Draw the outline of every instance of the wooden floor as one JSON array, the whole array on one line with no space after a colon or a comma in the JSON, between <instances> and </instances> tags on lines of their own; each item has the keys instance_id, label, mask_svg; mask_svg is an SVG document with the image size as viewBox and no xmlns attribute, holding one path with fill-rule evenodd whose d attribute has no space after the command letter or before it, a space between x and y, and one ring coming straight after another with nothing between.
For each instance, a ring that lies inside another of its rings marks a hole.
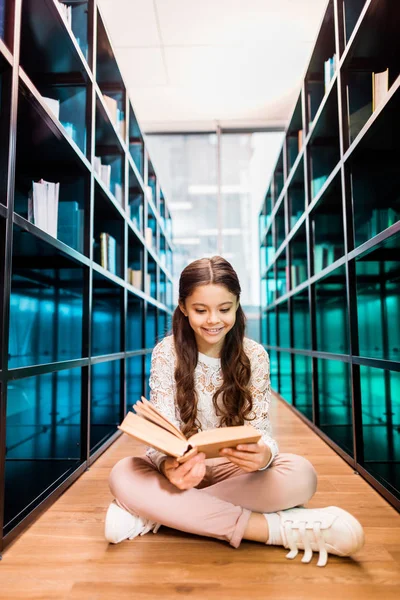
<instances>
[{"instance_id":1,"label":"wooden floor","mask_svg":"<svg viewBox=\"0 0 400 600\"><path fill-rule=\"evenodd\" d=\"M317 568L315 555L311 564L302 564L299 557L293 561L285 560L285 549L244 542L237 551L222 542L188 535L164 528L156 535L151 534L114 546L106 543L103 537L103 522L105 511L111 499L107 484L108 473L117 460L127 455L140 454L142 449L125 436L119 439L62 497L4 552L0 568L0 599L30 599L141 600L187 598L199 600L230 599L250 600L353 599L363 600L372 599L388 600L400 597L400 515L279 400L275 400L270 414L281 451L300 453L311 460L319 474L318 491L308 506L338 505L352 512L363 524L366 535L366 546L352 559L330 558L326 568Z\"/></svg>"}]
</instances>

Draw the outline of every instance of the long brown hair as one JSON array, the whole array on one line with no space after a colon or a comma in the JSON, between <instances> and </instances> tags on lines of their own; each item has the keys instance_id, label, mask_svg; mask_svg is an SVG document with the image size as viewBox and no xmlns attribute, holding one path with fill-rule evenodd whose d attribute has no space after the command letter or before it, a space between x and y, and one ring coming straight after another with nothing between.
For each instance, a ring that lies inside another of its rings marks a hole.
<instances>
[{"instance_id":1,"label":"long brown hair","mask_svg":"<svg viewBox=\"0 0 400 600\"><path fill-rule=\"evenodd\" d=\"M252 410L252 400L248 385L250 380L251 372L250 361L243 348L246 318L239 303L236 314L235 324L225 337L221 353L221 366L223 377L223 383L213 396L213 401L217 416L221 417L220 426L242 425ZM194 333L187 318L178 306L174 311L172 325L177 362L175 372L177 403L183 425L183 433L189 437L199 429L197 418L197 395L195 390L194 373L198 358L198 350ZM190 263L181 274L179 284L179 302L182 307L197 286L212 284L224 285L239 301L241 289L237 275L230 263L218 255L210 259L203 258Z\"/></svg>"}]
</instances>

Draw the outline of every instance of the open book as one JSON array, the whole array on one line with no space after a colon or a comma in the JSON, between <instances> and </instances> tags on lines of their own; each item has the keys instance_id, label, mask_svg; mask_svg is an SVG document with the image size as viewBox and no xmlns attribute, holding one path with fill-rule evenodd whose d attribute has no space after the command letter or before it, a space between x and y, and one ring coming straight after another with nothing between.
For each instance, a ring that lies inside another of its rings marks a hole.
<instances>
[{"instance_id":1,"label":"open book","mask_svg":"<svg viewBox=\"0 0 400 600\"><path fill-rule=\"evenodd\" d=\"M195 453L197 448L199 452L204 452L207 458L215 458L219 456L219 450L223 448L235 447L239 444L256 443L261 438L261 434L251 425L224 427L196 433L187 439L182 432L163 415L149 401L143 398L134 405L135 413L129 412L118 428L138 440L166 454L174 457L182 463L189 459Z\"/></svg>"}]
</instances>

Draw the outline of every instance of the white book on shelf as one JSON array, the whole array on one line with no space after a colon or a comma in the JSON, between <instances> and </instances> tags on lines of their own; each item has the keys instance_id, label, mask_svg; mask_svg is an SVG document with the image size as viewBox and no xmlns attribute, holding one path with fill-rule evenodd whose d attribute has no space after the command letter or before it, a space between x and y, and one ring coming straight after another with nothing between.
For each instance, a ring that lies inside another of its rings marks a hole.
<instances>
[{"instance_id":1,"label":"white book on shelf","mask_svg":"<svg viewBox=\"0 0 400 600\"><path fill-rule=\"evenodd\" d=\"M329 59L324 62L324 87L325 93L329 85L331 77L331 66L330 59Z\"/></svg>"},{"instance_id":2,"label":"white book on shelf","mask_svg":"<svg viewBox=\"0 0 400 600\"><path fill-rule=\"evenodd\" d=\"M60 109L60 100L47 97L42 96L42 98L48 107L55 116L59 119Z\"/></svg>"},{"instance_id":3,"label":"white book on shelf","mask_svg":"<svg viewBox=\"0 0 400 600\"><path fill-rule=\"evenodd\" d=\"M60 12L69 28L71 28L72 24L72 7L67 5L63 2L58 0L54 0L55 3L59 11Z\"/></svg>"},{"instance_id":4,"label":"white book on shelf","mask_svg":"<svg viewBox=\"0 0 400 600\"><path fill-rule=\"evenodd\" d=\"M373 97L372 106L372 110L375 111L378 106L383 102L387 94L389 87L389 72L388 68L381 72L372 72Z\"/></svg>"},{"instance_id":5,"label":"white book on shelf","mask_svg":"<svg viewBox=\"0 0 400 600\"><path fill-rule=\"evenodd\" d=\"M49 183L47 191L48 197L47 201L48 207L48 221L47 228L48 233L54 237L57 237L58 215L59 188L59 183Z\"/></svg>"},{"instance_id":6,"label":"white book on shelf","mask_svg":"<svg viewBox=\"0 0 400 600\"><path fill-rule=\"evenodd\" d=\"M101 165L102 167L101 158L96 156L94 158L93 169L94 167L94 171L101 179Z\"/></svg>"},{"instance_id":7,"label":"white book on shelf","mask_svg":"<svg viewBox=\"0 0 400 600\"><path fill-rule=\"evenodd\" d=\"M151 186L147 185L146 188L146 194L147 198L151 201L153 201L153 188Z\"/></svg>"},{"instance_id":8,"label":"white book on shelf","mask_svg":"<svg viewBox=\"0 0 400 600\"><path fill-rule=\"evenodd\" d=\"M118 125L118 105L117 100L111 97L104 94L103 93L103 98L106 105L111 116L113 124L117 127Z\"/></svg>"},{"instance_id":9,"label":"white book on shelf","mask_svg":"<svg viewBox=\"0 0 400 600\"><path fill-rule=\"evenodd\" d=\"M59 183L49 182L42 179L37 182L32 182L32 188L29 194L28 201L28 220L32 222L39 228L57 238L58 212L59 190Z\"/></svg>"},{"instance_id":10,"label":"white book on shelf","mask_svg":"<svg viewBox=\"0 0 400 600\"><path fill-rule=\"evenodd\" d=\"M115 238L108 233L107 242L107 252L108 256L107 260L108 264L108 270L116 276L117 260L117 256L116 258L117 253L116 242Z\"/></svg>"},{"instance_id":11,"label":"white book on shelf","mask_svg":"<svg viewBox=\"0 0 400 600\"><path fill-rule=\"evenodd\" d=\"M153 232L151 228L152 227L147 227L145 231L145 240L148 247L152 248L153 244Z\"/></svg>"},{"instance_id":12,"label":"white book on shelf","mask_svg":"<svg viewBox=\"0 0 400 600\"><path fill-rule=\"evenodd\" d=\"M114 195L116 200L119 204L122 204L122 185L118 183L115 183L114 191Z\"/></svg>"},{"instance_id":13,"label":"white book on shelf","mask_svg":"<svg viewBox=\"0 0 400 600\"><path fill-rule=\"evenodd\" d=\"M145 279L145 291L149 296L151 293L151 274L147 273Z\"/></svg>"},{"instance_id":14,"label":"white book on shelf","mask_svg":"<svg viewBox=\"0 0 400 600\"><path fill-rule=\"evenodd\" d=\"M103 165L102 163L101 168L101 176L100 174L101 179L107 188L110 188L111 178L111 165Z\"/></svg>"}]
</instances>

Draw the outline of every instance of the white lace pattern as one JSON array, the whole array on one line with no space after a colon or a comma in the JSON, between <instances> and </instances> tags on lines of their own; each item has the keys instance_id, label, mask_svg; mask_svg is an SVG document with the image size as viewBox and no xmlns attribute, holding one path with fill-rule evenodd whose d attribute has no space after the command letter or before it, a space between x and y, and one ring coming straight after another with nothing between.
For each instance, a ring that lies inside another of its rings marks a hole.
<instances>
[{"instance_id":1,"label":"white lace pattern","mask_svg":"<svg viewBox=\"0 0 400 600\"><path fill-rule=\"evenodd\" d=\"M268 354L261 345L245 337L244 342L244 349L251 362L251 374L250 387L253 403L253 409L249 417L253 420L249 421L262 435L262 440L270 448L272 455L268 466L278 453L278 446L272 436L272 432L268 414L271 397L269 362ZM175 403L176 389L174 374L176 359L173 336L167 336L155 348L152 355L150 382L150 400L163 414L180 429L182 425L179 413ZM198 407L197 418L202 430L217 428L220 424L220 419L216 414L212 400L214 393L220 386L222 382L222 374L220 359L209 357L199 352L197 365L195 371L195 387L198 397ZM146 454L158 468L165 455L149 447Z\"/></svg>"}]
</instances>

